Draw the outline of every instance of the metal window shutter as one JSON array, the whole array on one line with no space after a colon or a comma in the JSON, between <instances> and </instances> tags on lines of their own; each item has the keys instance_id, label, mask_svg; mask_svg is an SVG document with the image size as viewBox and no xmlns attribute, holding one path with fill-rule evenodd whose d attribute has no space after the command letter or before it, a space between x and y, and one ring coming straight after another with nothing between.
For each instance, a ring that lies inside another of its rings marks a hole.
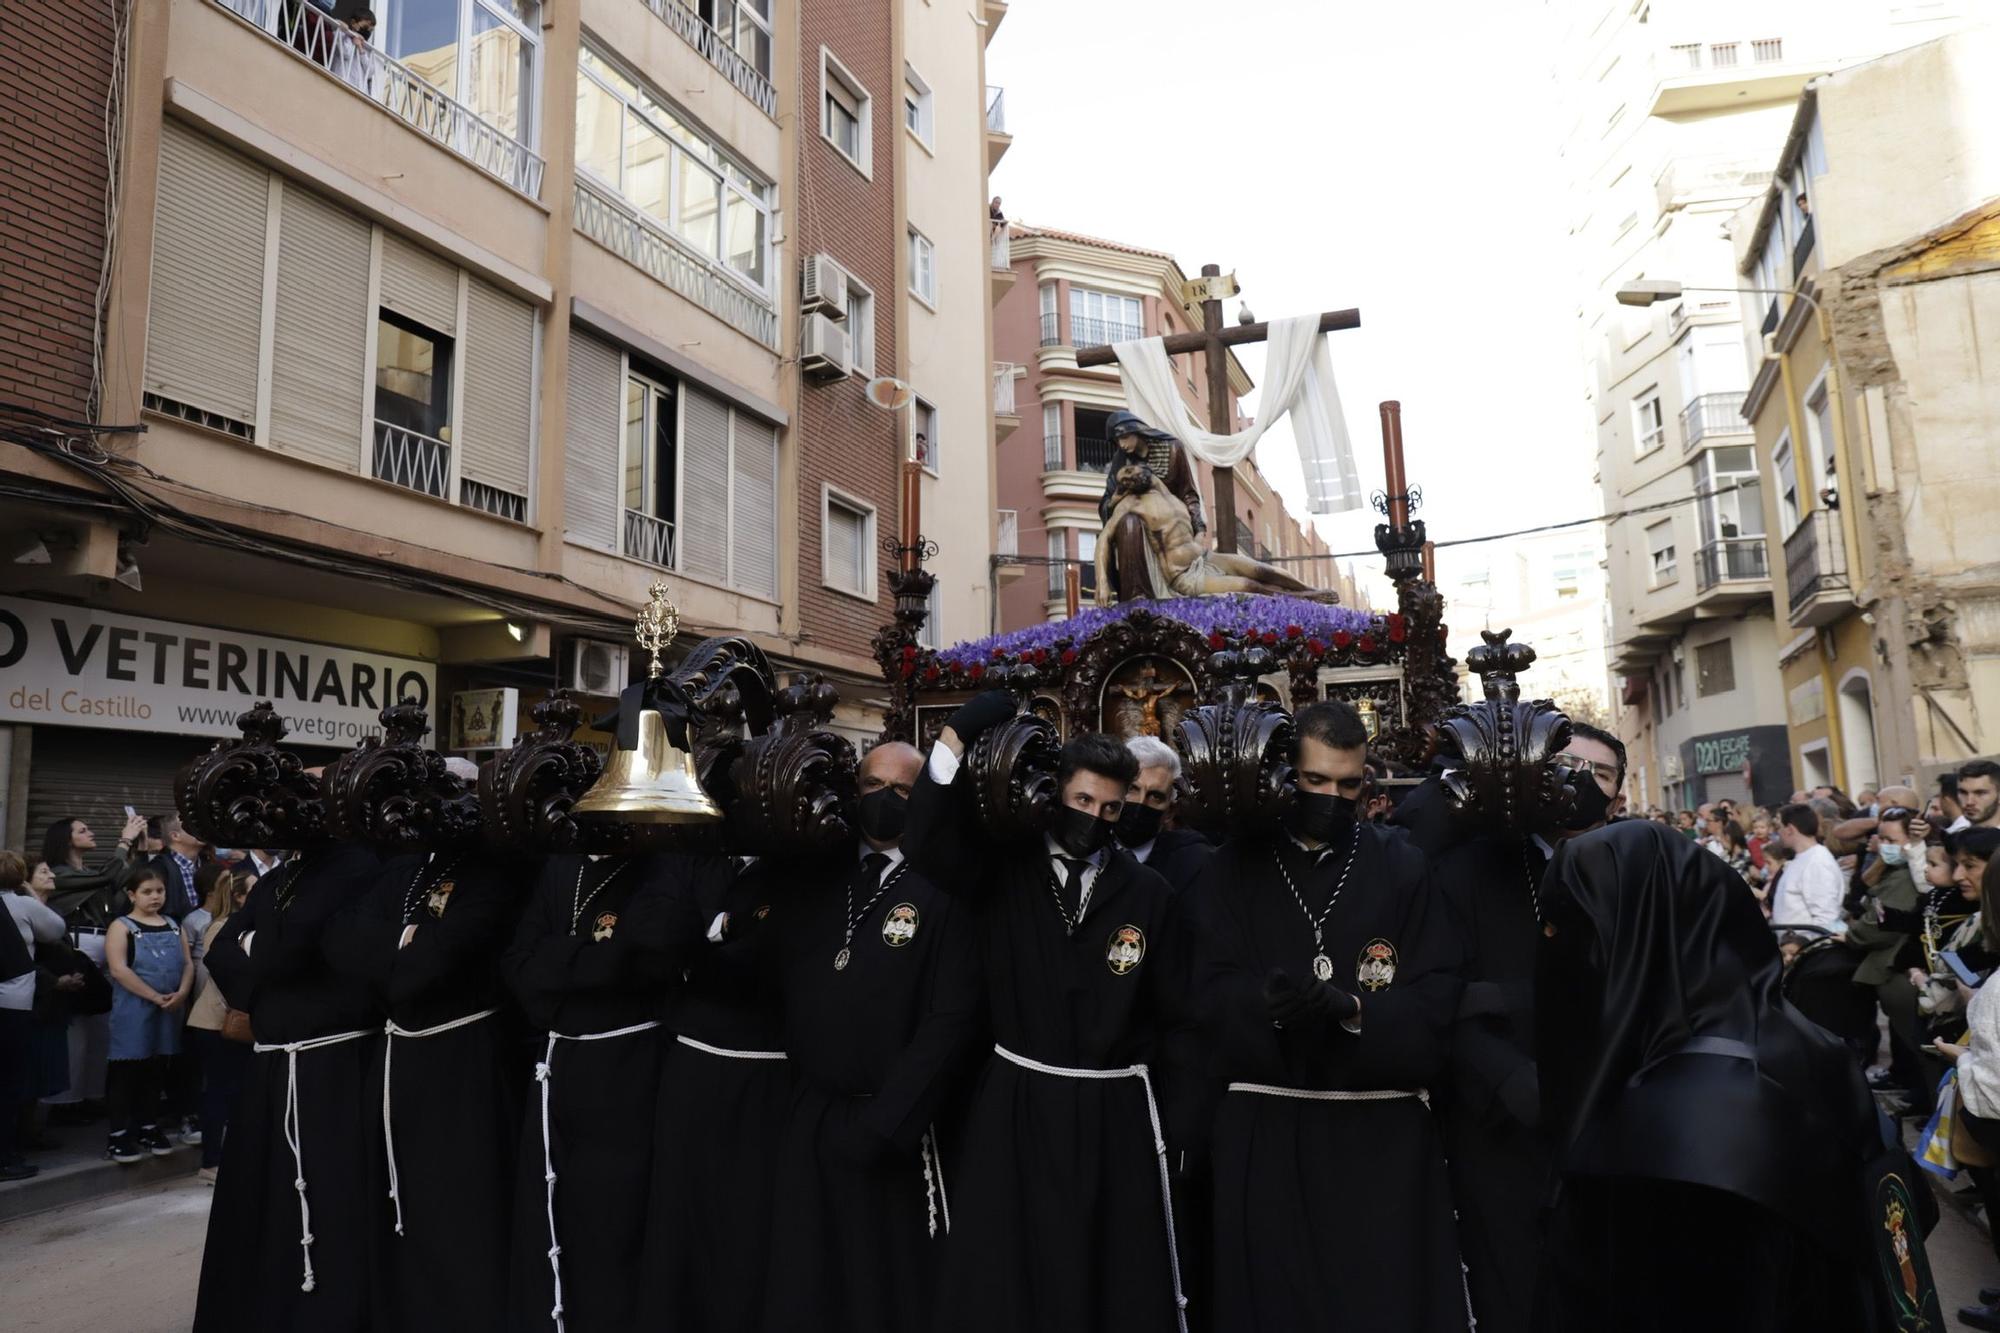
<instances>
[{"instance_id":1,"label":"metal window shutter","mask_svg":"<svg viewBox=\"0 0 2000 1333\"><path fill-rule=\"evenodd\" d=\"M827 581L850 592L862 591L865 571L865 518L842 504L835 502L827 505L826 572Z\"/></svg>"},{"instance_id":2,"label":"metal window shutter","mask_svg":"<svg viewBox=\"0 0 2000 1333\"><path fill-rule=\"evenodd\" d=\"M30 858L39 856L46 830L58 819L84 819L97 838L98 854L88 859L95 864L111 857L125 821L124 806L131 805L142 815L157 816L174 813L173 782L181 767L215 743L211 739L37 725L31 741L26 837Z\"/></svg>"},{"instance_id":3,"label":"metal window shutter","mask_svg":"<svg viewBox=\"0 0 2000 1333\"><path fill-rule=\"evenodd\" d=\"M677 566L691 576L722 582L729 581L729 410L722 403L683 383L681 397L683 409L681 514Z\"/></svg>"},{"instance_id":4,"label":"metal window shutter","mask_svg":"<svg viewBox=\"0 0 2000 1333\"><path fill-rule=\"evenodd\" d=\"M464 361L463 398L458 415L463 427L456 433L461 477L525 497L528 492L528 473L533 411L535 309L476 279L469 284L466 331L459 344Z\"/></svg>"},{"instance_id":5,"label":"metal window shutter","mask_svg":"<svg viewBox=\"0 0 2000 1333\"><path fill-rule=\"evenodd\" d=\"M774 427L740 412L734 412L732 549L734 562L733 583L745 591L775 599L777 594L778 544L776 509L777 432Z\"/></svg>"},{"instance_id":6,"label":"metal window shutter","mask_svg":"<svg viewBox=\"0 0 2000 1333\"><path fill-rule=\"evenodd\" d=\"M250 425L255 420L259 365L269 173L169 119L162 127L145 374L146 391Z\"/></svg>"},{"instance_id":7,"label":"metal window shutter","mask_svg":"<svg viewBox=\"0 0 2000 1333\"><path fill-rule=\"evenodd\" d=\"M277 448L347 472L357 472L362 448L363 390L372 368L365 365L367 329L374 313L369 307L370 225L289 182L282 194L271 396L271 444Z\"/></svg>"},{"instance_id":8,"label":"metal window shutter","mask_svg":"<svg viewBox=\"0 0 2000 1333\"><path fill-rule=\"evenodd\" d=\"M394 234L384 232L381 281L381 303L387 309L446 335L456 334L458 271L454 266Z\"/></svg>"},{"instance_id":9,"label":"metal window shutter","mask_svg":"<svg viewBox=\"0 0 2000 1333\"><path fill-rule=\"evenodd\" d=\"M619 470L623 423L624 386L621 353L612 345L572 329L570 341L564 474L565 536L571 540L603 550L617 551L621 496Z\"/></svg>"}]
</instances>

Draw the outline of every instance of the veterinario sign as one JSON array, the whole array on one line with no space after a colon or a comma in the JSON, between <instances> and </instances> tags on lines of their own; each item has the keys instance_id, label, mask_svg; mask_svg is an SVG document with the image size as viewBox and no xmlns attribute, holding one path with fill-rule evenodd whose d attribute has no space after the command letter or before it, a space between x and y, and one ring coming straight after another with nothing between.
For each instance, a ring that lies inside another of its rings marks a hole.
<instances>
[{"instance_id":1,"label":"veterinario sign","mask_svg":"<svg viewBox=\"0 0 2000 1333\"><path fill-rule=\"evenodd\" d=\"M378 713L391 703L410 702L429 708L435 691L434 665L424 661L28 599L0 597L0 720L214 737L237 737L236 717L259 700L271 700L284 718L294 742L345 747L380 731Z\"/></svg>"}]
</instances>

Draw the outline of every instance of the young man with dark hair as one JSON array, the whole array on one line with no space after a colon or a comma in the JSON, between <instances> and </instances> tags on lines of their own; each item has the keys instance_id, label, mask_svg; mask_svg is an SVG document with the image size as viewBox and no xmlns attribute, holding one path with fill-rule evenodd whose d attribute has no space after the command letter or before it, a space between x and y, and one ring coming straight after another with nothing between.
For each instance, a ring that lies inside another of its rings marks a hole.
<instances>
[{"instance_id":1,"label":"young man with dark hair","mask_svg":"<svg viewBox=\"0 0 2000 1333\"><path fill-rule=\"evenodd\" d=\"M1219 850L1186 894L1197 1006L1227 1092L1214 1124L1213 1326L1219 1330L1306 1329L1334 1321L1421 1333L1463 1329L1468 1321L1442 1143L1427 1094L1443 1075L1458 994L1458 933L1427 878L1425 859L1402 834L1357 819L1367 737L1357 711L1342 701L1306 706L1295 717L1294 790L1282 833L1231 841Z\"/></svg>"},{"instance_id":2,"label":"young man with dark hair","mask_svg":"<svg viewBox=\"0 0 2000 1333\"><path fill-rule=\"evenodd\" d=\"M1156 1333L1186 1326L1168 1193L1168 1127L1151 1067L1176 1026L1185 969L1176 958L1179 908L1166 882L1111 840L1140 763L1122 743L1101 734L1073 737L1061 751L1057 803L1045 832L999 841L979 821L961 760L982 733L1013 718L1019 703L1005 690L992 690L963 705L945 727L912 794L902 848L912 868L974 912L994 1048L978 1075L958 1145L950 1145L952 1238L940 1277L937 1326L970 1333L1015 1333L1023 1329Z\"/></svg>"},{"instance_id":3,"label":"young man with dark hair","mask_svg":"<svg viewBox=\"0 0 2000 1333\"><path fill-rule=\"evenodd\" d=\"M2000 765L1990 760L1976 759L1961 765L1957 773L1957 799L1968 827L2000 828Z\"/></svg>"},{"instance_id":4,"label":"young man with dark hair","mask_svg":"<svg viewBox=\"0 0 2000 1333\"><path fill-rule=\"evenodd\" d=\"M1970 825L1959 803L1957 772L1947 771L1938 776L1938 791L1936 799L1941 817L1941 830L1947 833L1955 833Z\"/></svg>"},{"instance_id":5,"label":"young man with dark hair","mask_svg":"<svg viewBox=\"0 0 2000 1333\"><path fill-rule=\"evenodd\" d=\"M1571 720L1572 739L1563 756L1576 767L1588 767L1609 801L1602 823L1621 818L1625 804L1623 785L1628 771L1626 746L1613 734L1594 725Z\"/></svg>"},{"instance_id":6,"label":"young man with dark hair","mask_svg":"<svg viewBox=\"0 0 2000 1333\"><path fill-rule=\"evenodd\" d=\"M1836 934L1844 930L1842 911L1848 883L1833 855L1820 841L1821 819L1810 805L1790 804L1779 809L1779 839L1792 856L1778 882L1772 912L1773 924L1793 926L1814 925Z\"/></svg>"}]
</instances>

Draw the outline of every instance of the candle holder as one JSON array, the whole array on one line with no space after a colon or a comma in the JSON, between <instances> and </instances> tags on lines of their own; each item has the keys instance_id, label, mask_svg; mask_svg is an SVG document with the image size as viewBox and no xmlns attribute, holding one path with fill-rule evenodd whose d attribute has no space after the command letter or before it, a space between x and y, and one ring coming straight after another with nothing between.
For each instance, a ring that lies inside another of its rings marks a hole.
<instances>
[{"instance_id":1,"label":"candle holder","mask_svg":"<svg viewBox=\"0 0 2000 1333\"><path fill-rule=\"evenodd\" d=\"M1422 493L1419 487L1411 486L1405 491L1394 495L1378 491L1370 498L1373 507L1391 521L1376 526L1375 544L1385 557L1385 573L1398 586L1424 574L1424 554L1428 541L1424 520L1409 518L1422 504ZM1399 508L1403 522L1397 522Z\"/></svg>"}]
</instances>

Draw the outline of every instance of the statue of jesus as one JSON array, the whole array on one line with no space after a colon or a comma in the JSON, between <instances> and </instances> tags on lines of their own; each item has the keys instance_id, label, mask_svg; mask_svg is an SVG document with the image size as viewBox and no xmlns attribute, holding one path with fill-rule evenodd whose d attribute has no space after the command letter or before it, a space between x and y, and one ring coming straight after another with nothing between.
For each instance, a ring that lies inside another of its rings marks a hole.
<instances>
[{"instance_id":1,"label":"statue of jesus","mask_svg":"<svg viewBox=\"0 0 2000 1333\"><path fill-rule=\"evenodd\" d=\"M1157 483L1187 507L1192 536L1198 537L1206 531L1196 474L1181 443L1166 433L1152 428L1130 411L1118 411L1109 418L1106 430L1115 448L1098 511L1107 526L1097 546L1100 552L1108 551L1109 586L1100 576L1099 589L1110 588L1120 602L1143 598L1162 599L1173 594L1167 589L1156 585L1149 576L1144 523L1134 516L1110 523L1118 497L1118 474L1131 465L1150 471Z\"/></svg>"}]
</instances>

